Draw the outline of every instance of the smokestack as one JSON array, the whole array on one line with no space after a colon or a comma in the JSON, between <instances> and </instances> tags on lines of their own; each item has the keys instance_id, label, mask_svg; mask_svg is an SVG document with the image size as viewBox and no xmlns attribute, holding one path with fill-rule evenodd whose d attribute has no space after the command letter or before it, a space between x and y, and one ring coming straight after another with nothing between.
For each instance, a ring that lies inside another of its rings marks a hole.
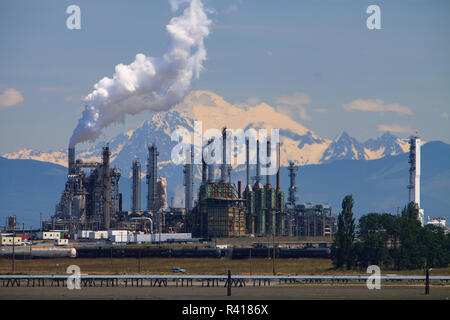
<instances>
[{"instance_id":1,"label":"smokestack","mask_svg":"<svg viewBox=\"0 0 450 320\"><path fill-rule=\"evenodd\" d=\"M271 155L271 144L270 140L267 140L267 159L270 159ZM271 186L270 181L270 174L267 174L266 177L266 186L269 187ZM270 162L269 163L270 165Z\"/></svg>"},{"instance_id":2,"label":"smokestack","mask_svg":"<svg viewBox=\"0 0 450 320\"><path fill-rule=\"evenodd\" d=\"M424 213L420 203L420 186L421 164L421 141L419 136L412 136L409 141L410 145L409 164L410 162L410 182L408 186L409 192L409 202L414 202L417 206L419 210L418 218L422 226L424 226Z\"/></svg>"},{"instance_id":3,"label":"smokestack","mask_svg":"<svg viewBox=\"0 0 450 320\"><path fill-rule=\"evenodd\" d=\"M294 162L290 161L289 164L289 169L288 167L290 179L289 196L288 201L290 202L292 206L296 206L295 205L297 198L295 194L297 190L295 183L296 173L298 169L297 168L294 164Z\"/></svg>"},{"instance_id":4,"label":"smokestack","mask_svg":"<svg viewBox=\"0 0 450 320\"><path fill-rule=\"evenodd\" d=\"M75 147L69 147L68 150L68 173L70 174L74 174L75 172Z\"/></svg>"},{"instance_id":5,"label":"smokestack","mask_svg":"<svg viewBox=\"0 0 450 320\"><path fill-rule=\"evenodd\" d=\"M208 183L214 183L215 181L215 168L214 163L212 163L208 165ZM210 145L213 143L214 139L209 139L208 142L208 149L209 147L210 149ZM215 155L215 151L212 151L211 154L212 157L216 156ZM208 150L209 153L209 149Z\"/></svg>"},{"instance_id":6,"label":"smokestack","mask_svg":"<svg viewBox=\"0 0 450 320\"><path fill-rule=\"evenodd\" d=\"M221 182L224 183L227 181L227 136L226 127L224 127L222 131L222 144L223 148L222 157L221 178Z\"/></svg>"},{"instance_id":7,"label":"smokestack","mask_svg":"<svg viewBox=\"0 0 450 320\"><path fill-rule=\"evenodd\" d=\"M247 186L250 185L250 168L249 159L250 155L248 154L250 153L249 146L249 139L246 139L246 176L247 182L246 184Z\"/></svg>"},{"instance_id":8,"label":"smokestack","mask_svg":"<svg viewBox=\"0 0 450 320\"><path fill-rule=\"evenodd\" d=\"M110 165L110 158L109 143L107 146L103 148L103 170L104 198L106 201L104 208L104 229L108 231L110 227L110 223L111 197L111 188Z\"/></svg>"},{"instance_id":9,"label":"smokestack","mask_svg":"<svg viewBox=\"0 0 450 320\"><path fill-rule=\"evenodd\" d=\"M238 198L241 198L242 192L242 188L241 181L238 181Z\"/></svg>"},{"instance_id":10,"label":"smokestack","mask_svg":"<svg viewBox=\"0 0 450 320\"><path fill-rule=\"evenodd\" d=\"M205 161L203 155L203 151L202 154L202 183L203 185L207 183L208 177L208 167Z\"/></svg>"},{"instance_id":11,"label":"smokestack","mask_svg":"<svg viewBox=\"0 0 450 320\"><path fill-rule=\"evenodd\" d=\"M257 158L256 173L256 177L257 183L258 185L261 181L261 172L260 163L259 148L259 140L257 140Z\"/></svg>"},{"instance_id":12,"label":"smokestack","mask_svg":"<svg viewBox=\"0 0 450 320\"><path fill-rule=\"evenodd\" d=\"M281 162L280 158L281 160L280 142L278 142L277 151L278 151L277 164L278 162L277 178L276 176L277 182L277 189L279 192L280 188L280 180Z\"/></svg>"},{"instance_id":13,"label":"smokestack","mask_svg":"<svg viewBox=\"0 0 450 320\"><path fill-rule=\"evenodd\" d=\"M185 206L186 212L190 212L192 210L193 206L193 189L194 185L193 178L193 170L194 154L193 145L191 145L190 154L190 163L186 164L184 169L185 177Z\"/></svg>"},{"instance_id":14,"label":"smokestack","mask_svg":"<svg viewBox=\"0 0 450 320\"><path fill-rule=\"evenodd\" d=\"M147 210L155 211L159 208L156 207L156 200L157 166L157 158L159 154L157 148L154 144L148 148L147 176L148 191L147 196Z\"/></svg>"},{"instance_id":15,"label":"smokestack","mask_svg":"<svg viewBox=\"0 0 450 320\"><path fill-rule=\"evenodd\" d=\"M132 212L137 212L141 210L140 206L141 200L141 177L140 179L141 171L141 165L139 160L135 160L133 163L132 170Z\"/></svg>"}]
</instances>

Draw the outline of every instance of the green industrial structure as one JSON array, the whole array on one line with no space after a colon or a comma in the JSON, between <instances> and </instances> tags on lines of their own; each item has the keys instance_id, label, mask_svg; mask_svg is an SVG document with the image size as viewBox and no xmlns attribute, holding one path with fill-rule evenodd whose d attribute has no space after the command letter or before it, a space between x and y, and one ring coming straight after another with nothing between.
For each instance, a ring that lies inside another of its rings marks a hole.
<instances>
[{"instance_id":1,"label":"green industrial structure","mask_svg":"<svg viewBox=\"0 0 450 320\"><path fill-rule=\"evenodd\" d=\"M259 152L259 141L257 141L257 158L256 181L252 187L250 182L249 169L249 144L247 140L247 185L242 195L241 190L241 183L239 182L237 191L230 178L231 171L227 164L222 164L221 181L214 181L214 174L208 171L215 170L213 166L202 164L202 183L200 187L197 205L193 208L190 221L190 227L194 236L203 237L225 237L253 235L260 236L285 236L285 196L280 187L279 156L280 147L278 143L278 161L277 184L276 188L270 184L270 176L267 176L267 182L265 186L261 183ZM270 146L268 141L268 151Z\"/></svg>"}]
</instances>

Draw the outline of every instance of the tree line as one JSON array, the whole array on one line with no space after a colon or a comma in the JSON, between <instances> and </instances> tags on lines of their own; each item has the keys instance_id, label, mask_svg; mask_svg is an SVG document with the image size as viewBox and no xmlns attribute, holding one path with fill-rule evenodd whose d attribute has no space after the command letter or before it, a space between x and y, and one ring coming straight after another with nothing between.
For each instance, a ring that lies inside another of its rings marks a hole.
<instances>
[{"instance_id":1,"label":"tree line","mask_svg":"<svg viewBox=\"0 0 450 320\"><path fill-rule=\"evenodd\" d=\"M412 202L405 206L400 215L394 215L387 213L369 213L360 218L357 227L353 215L354 201L352 195L347 195L342 202L342 210L338 217L337 231L334 237L334 242L332 248L332 260L335 268L344 269L363 269L370 265L377 265L382 268L398 270L447 267L450 261L450 233L446 235L442 227L431 225L423 227L418 219L418 206Z\"/></svg>"}]
</instances>

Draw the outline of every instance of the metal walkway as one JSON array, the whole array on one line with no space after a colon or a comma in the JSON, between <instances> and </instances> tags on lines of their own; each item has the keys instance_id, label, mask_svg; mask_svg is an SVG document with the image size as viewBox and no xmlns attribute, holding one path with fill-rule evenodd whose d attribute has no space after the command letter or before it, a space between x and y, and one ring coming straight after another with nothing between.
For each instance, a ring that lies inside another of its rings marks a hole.
<instances>
[{"instance_id":1,"label":"metal walkway","mask_svg":"<svg viewBox=\"0 0 450 320\"><path fill-rule=\"evenodd\" d=\"M190 287L194 286L209 287L227 286L228 277L225 275L90 275L82 274L80 277L80 287L165 287L169 286L182 287ZM300 275L298 276L271 276L255 275L251 276L231 275L231 286L238 287L244 287L248 285L257 286L269 286L275 284L284 284L329 283L333 284L338 283L365 283L370 275L341 275L319 276ZM71 275L65 275L50 274L46 275L0 275L0 287L62 287L67 285L67 281ZM411 282L425 282L425 276L410 276L388 275L381 275L381 281L386 282L398 282L402 281ZM450 276L430 276L430 281L438 282L446 284L450 281Z\"/></svg>"}]
</instances>

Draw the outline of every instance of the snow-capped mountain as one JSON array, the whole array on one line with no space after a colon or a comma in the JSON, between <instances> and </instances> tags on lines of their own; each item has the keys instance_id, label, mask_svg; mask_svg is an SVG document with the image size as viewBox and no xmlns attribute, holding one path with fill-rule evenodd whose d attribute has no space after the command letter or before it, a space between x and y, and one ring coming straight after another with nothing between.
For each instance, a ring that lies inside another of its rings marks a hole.
<instances>
[{"instance_id":1,"label":"snow-capped mountain","mask_svg":"<svg viewBox=\"0 0 450 320\"><path fill-rule=\"evenodd\" d=\"M327 163L343 159L374 160L390 155L396 155L408 151L408 143L387 132L377 139L371 139L363 143L351 137L345 131L333 140L322 138L315 133L264 102L254 106L237 106L229 103L215 93L208 91L192 91L181 104L169 111L154 114L151 119L144 122L137 128L120 134L108 141L101 141L93 145L84 146L79 144L76 148L76 157L88 161L99 161L102 148L108 142L110 147L112 164L122 170L122 174L129 177L131 173L131 166L132 160L137 158L144 164L147 158L147 145L156 143L159 153L159 168L161 176L165 176L170 180L171 176L179 178L181 184L181 166L175 166L170 159L172 149L176 143L171 140L171 135L177 128L184 128L193 134L194 128L194 121L201 121L203 132L212 128L221 130L224 126L230 129L264 129L280 128L281 160L282 166L287 166L289 161L294 161L299 165ZM30 159L54 163L67 166L67 153L65 149L55 151L43 152L28 149L24 149L16 152L1 155L9 159Z\"/></svg>"}]
</instances>

